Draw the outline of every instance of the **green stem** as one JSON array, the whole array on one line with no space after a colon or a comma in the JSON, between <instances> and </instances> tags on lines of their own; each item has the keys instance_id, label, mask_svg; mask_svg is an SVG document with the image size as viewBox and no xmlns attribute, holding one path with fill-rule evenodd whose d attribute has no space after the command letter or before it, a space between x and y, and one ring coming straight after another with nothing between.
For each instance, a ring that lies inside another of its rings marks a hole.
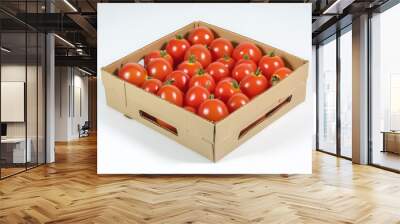
<instances>
[{"instance_id":1,"label":"green stem","mask_svg":"<svg viewBox=\"0 0 400 224\"><path fill-rule=\"evenodd\" d=\"M204 69L200 68L199 70L198 68L197 74L200 75L204 75L205 72Z\"/></svg>"},{"instance_id":2,"label":"green stem","mask_svg":"<svg viewBox=\"0 0 400 224\"><path fill-rule=\"evenodd\" d=\"M237 81L236 80L232 80L232 85L235 89L239 89L239 85Z\"/></svg>"},{"instance_id":3,"label":"green stem","mask_svg":"<svg viewBox=\"0 0 400 224\"><path fill-rule=\"evenodd\" d=\"M272 85L276 85L280 80L278 76L274 75L273 75L271 79L271 83Z\"/></svg>"},{"instance_id":4,"label":"green stem","mask_svg":"<svg viewBox=\"0 0 400 224\"><path fill-rule=\"evenodd\" d=\"M191 63L195 63L196 61L196 59L194 55L192 55L194 54L190 55L188 60L190 64Z\"/></svg>"},{"instance_id":5,"label":"green stem","mask_svg":"<svg viewBox=\"0 0 400 224\"><path fill-rule=\"evenodd\" d=\"M270 53L269 51L267 55L270 57L276 56L275 55L274 51L270 51Z\"/></svg>"}]
</instances>

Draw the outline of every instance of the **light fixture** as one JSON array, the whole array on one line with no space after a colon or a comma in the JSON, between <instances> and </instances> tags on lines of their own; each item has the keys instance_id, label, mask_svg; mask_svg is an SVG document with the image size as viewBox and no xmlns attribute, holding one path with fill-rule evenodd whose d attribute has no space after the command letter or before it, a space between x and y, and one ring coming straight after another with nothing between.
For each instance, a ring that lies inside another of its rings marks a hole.
<instances>
[{"instance_id":1,"label":"light fixture","mask_svg":"<svg viewBox=\"0 0 400 224\"><path fill-rule=\"evenodd\" d=\"M75 48L75 45L65 39L60 36L56 34L53 35L68 45L74 48Z\"/></svg>"},{"instance_id":2,"label":"light fixture","mask_svg":"<svg viewBox=\"0 0 400 224\"><path fill-rule=\"evenodd\" d=\"M1 47L1 49L0 47L1 51L3 51L7 53L10 53L12 51L4 47Z\"/></svg>"},{"instance_id":3,"label":"light fixture","mask_svg":"<svg viewBox=\"0 0 400 224\"><path fill-rule=\"evenodd\" d=\"M342 14L344 9L353 3L356 0L335 0L327 9L326 8L322 14L326 15L327 14Z\"/></svg>"},{"instance_id":4,"label":"light fixture","mask_svg":"<svg viewBox=\"0 0 400 224\"><path fill-rule=\"evenodd\" d=\"M84 73L88 75L92 76L92 73L89 72L85 70L80 68L81 67L77 67L78 69L79 70Z\"/></svg>"},{"instance_id":5,"label":"light fixture","mask_svg":"<svg viewBox=\"0 0 400 224\"><path fill-rule=\"evenodd\" d=\"M78 12L78 10L67 0L63 0L65 4L67 4L74 12Z\"/></svg>"}]
</instances>

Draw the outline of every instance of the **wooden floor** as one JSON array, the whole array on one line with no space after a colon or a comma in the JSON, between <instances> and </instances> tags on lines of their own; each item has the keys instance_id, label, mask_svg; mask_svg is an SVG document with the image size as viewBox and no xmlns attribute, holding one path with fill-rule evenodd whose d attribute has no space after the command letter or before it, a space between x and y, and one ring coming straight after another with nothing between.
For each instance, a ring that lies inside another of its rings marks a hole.
<instances>
[{"instance_id":1,"label":"wooden floor","mask_svg":"<svg viewBox=\"0 0 400 224\"><path fill-rule=\"evenodd\" d=\"M58 144L56 152L57 163L40 167L0 181L0 223L185 223L348 223L400 223L400 175L372 167L353 165L348 161L321 153L313 152L314 175L303 175L219 176L96 176L96 141L95 136L67 144Z\"/></svg>"}]
</instances>

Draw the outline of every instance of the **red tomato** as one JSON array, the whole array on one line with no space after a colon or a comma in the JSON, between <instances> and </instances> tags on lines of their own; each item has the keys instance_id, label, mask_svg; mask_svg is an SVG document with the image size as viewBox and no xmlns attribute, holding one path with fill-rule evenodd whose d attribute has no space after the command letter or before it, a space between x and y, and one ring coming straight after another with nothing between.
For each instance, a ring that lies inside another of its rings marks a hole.
<instances>
[{"instance_id":1,"label":"red tomato","mask_svg":"<svg viewBox=\"0 0 400 224\"><path fill-rule=\"evenodd\" d=\"M239 82L246 76L249 75L255 71L256 70L253 70L252 66L246 63L242 63L234 67L233 72L232 70L231 76Z\"/></svg>"},{"instance_id":2,"label":"red tomato","mask_svg":"<svg viewBox=\"0 0 400 224\"><path fill-rule=\"evenodd\" d=\"M259 67L264 76L269 80L276 70L280 68L285 66L284 62L281 57L277 56L274 56L273 52L272 52L267 55L263 56L259 62Z\"/></svg>"},{"instance_id":3,"label":"red tomato","mask_svg":"<svg viewBox=\"0 0 400 224\"><path fill-rule=\"evenodd\" d=\"M198 44L205 45L209 45L214 39L214 35L212 31L209 28L201 26L193 29L189 34L188 38L189 42L193 45Z\"/></svg>"},{"instance_id":4,"label":"red tomato","mask_svg":"<svg viewBox=\"0 0 400 224\"><path fill-rule=\"evenodd\" d=\"M154 94L158 94L157 93L159 89L162 85L162 82L160 80L152 78L145 80L141 87L146 91Z\"/></svg>"},{"instance_id":5,"label":"red tomato","mask_svg":"<svg viewBox=\"0 0 400 224\"><path fill-rule=\"evenodd\" d=\"M201 86L205 87L211 94L214 91L215 87L215 82L213 78L207 73L206 73L201 69L200 69L197 74L190 78L189 85L189 87L197 86Z\"/></svg>"},{"instance_id":6,"label":"red tomato","mask_svg":"<svg viewBox=\"0 0 400 224\"><path fill-rule=\"evenodd\" d=\"M168 61L162 58L156 58L152 60L151 60L148 65L147 68L148 75L159 80L164 81L165 77L171 73L172 72L172 68Z\"/></svg>"},{"instance_id":7,"label":"red tomato","mask_svg":"<svg viewBox=\"0 0 400 224\"><path fill-rule=\"evenodd\" d=\"M268 80L262 74L258 68L256 71L251 74L244 77L240 83L240 88L243 93L251 99L262 93L270 87L270 84Z\"/></svg>"},{"instance_id":8,"label":"red tomato","mask_svg":"<svg viewBox=\"0 0 400 224\"><path fill-rule=\"evenodd\" d=\"M227 108L225 104L221 100L211 98L213 99L208 99L203 102L199 107L198 111L198 115L210 121L215 122L219 121L223 119L227 116L229 115L228 109Z\"/></svg>"},{"instance_id":9,"label":"red tomato","mask_svg":"<svg viewBox=\"0 0 400 224\"><path fill-rule=\"evenodd\" d=\"M141 86L146 79L147 77L147 73L143 66L139 64L135 63L126 63L126 64L122 66L122 67L118 72L118 76L122 79L137 86Z\"/></svg>"},{"instance_id":10,"label":"red tomato","mask_svg":"<svg viewBox=\"0 0 400 224\"><path fill-rule=\"evenodd\" d=\"M178 70L182 71L190 77L194 76L198 71L198 70L203 68L203 66L196 60L194 56L190 56L188 60L185 61L180 64L179 63Z\"/></svg>"},{"instance_id":11,"label":"red tomato","mask_svg":"<svg viewBox=\"0 0 400 224\"><path fill-rule=\"evenodd\" d=\"M213 62L207 67L206 71L212 76L216 83L217 82L221 80L226 77L229 77L229 70L223 63L219 62Z\"/></svg>"},{"instance_id":12,"label":"red tomato","mask_svg":"<svg viewBox=\"0 0 400 224\"><path fill-rule=\"evenodd\" d=\"M262 53L260 49L254 44L250 42L243 42L236 46L236 47L233 52L232 57L237 61L243 58L244 55L248 55L250 59L254 61L256 64L259 61L262 55Z\"/></svg>"},{"instance_id":13,"label":"red tomato","mask_svg":"<svg viewBox=\"0 0 400 224\"><path fill-rule=\"evenodd\" d=\"M208 98L210 94L208 90L205 88L201 86L196 86L189 88L185 96L185 105L188 106L192 107L196 109L197 109L200 104Z\"/></svg>"},{"instance_id":14,"label":"red tomato","mask_svg":"<svg viewBox=\"0 0 400 224\"><path fill-rule=\"evenodd\" d=\"M229 71L233 71L231 70L233 69L235 64L235 60L232 58L228 56L224 56L223 58L218 58L220 59L216 60L216 62L220 62L226 66L224 67L227 67Z\"/></svg>"},{"instance_id":15,"label":"red tomato","mask_svg":"<svg viewBox=\"0 0 400 224\"><path fill-rule=\"evenodd\" d=\"M249 99L245 94L241 93L234 93L229 99L227 103L227 106L230 113L231 113L239 108L243 106L249 102Z\"/></svg>"},{"instance_id":16,"label":"red tomato","mask_svg":"<svg viewBox=\"0 0 400 224\"><path fill-rule=\"evenodd\" d=\"M190 106L185 106L184 109L186 109L188 111L196 114L196 109Z\"/></svg>"},{"instance_id":17,"label":"red tomato","mask_svg":"<svg viewBox=\"0 0 400 224\"><path fill-rule=\"evenodd\" d=\"M233 50L233 46L231 42L228 40L224 38L218 38L213 41L212 41L210 46L209 48L211 52L213 60L216 60L225 56L231 56Z\"/></svg>"},{"instance_id":18,"label":"red tomato","mask_svg":"<svg viewBox=\"0 0 400 224\"><path fill-rule=\"evenodd\" d=\"M211 55L210 51L203 45L197 44L192 46L186 51L185 58L187 61L192 54L198 62L205 68L211 63Z\"/></svg>"},{"instance_id":19,"label":"red tomato","mask_svg":"<svg viewBox=\"0 0 400 224\"><path fill-rule=\"evenodd\" d=\"M189 76L182 71L180 70L175 70L167 76L165 80L170 81L172 81L172 84L178 87L182 92L186 92L188 85L190 79Z\"/></svg>"},{"instance_id":20,"label":"red tomato","mask_svg":"<svg viewBox=\"0 0 400 224\"><path fill-rule=\"evenodd\" d=\"M254 72L257 68L257 64L252 60L251 61L248 55L244 55L242 59L238 60L235 65L236 66L242 64L249 64L253 69Z\"/></svg>"},{"instance_id":21,"label":"red tomato","mask_svg":"<svg viewBox=\"0 0 400 224\"><path fill-rule=\"evenodd\" d=\"M166 48L166 52L172 57L175 64L175 66L182 62L184 58L184 56L187 50L190 46L189 42L180 35L177 35L175 39L170 40L167 44Z\"/></svg>"},{"instance_id":22,"label":"red tomato","mask_svg":"<svg viewBox=\"0 0 400 224\"><path fill-rule=\"evenodd\" d=\"M178 106L182 106L183 104L183 94L177 87L173 85L168 82L166 82L159 90L157 93L157 95L161 98L170 102Z\"/></svg>"},{"instance_id":23,"label":"red tomato","mask_svg":"<svg viewBox=\"0 0 400 224\"><path fill-rule=\"evenodd\" d=\"M168 129L172 131L172 132L176 132L176 128L171 125L168 123L159 119L156 120L158 124L162 127L165 127L163 128Z\"/></svg>"},{"instance_id":24,"label":"red tomato","mask_svg":"<svg viewBox=\"0 0 400 224\"><path fill-rule=\"evenodd\" d=\"M146 55L144 59L144 64L146 68L148 64L152 59L157 58L163 58L169 62L172 68L174 65L173 58L167 52L163 50L155 50Z\"/></svg>"},{"instance_id":25,"label":"red tomato","mask_svg":"<svg viewBox=\"0 0 400 224\"><path fill-rule=\"evenodd\" d=\"M280 81L284 79L289 76L292 71L292 70L286 67L282 67L282 68L277 69L273 75L272 76L270 81L272 85L275 85Z\"/></svg>"},{"instance_id":26,"label":"red tomato","mask_svg":"<svg viewBox=\"0 0 400 224\"><path fill-rule=\"evenodd\" d=\"M214 93L216 98L220 99L225 102L227 102L230 97L234 94L238 92L241 92L238 82L236 80L228 78L225 79L220 81L217 85Z\"/></svg>"}]
</instances>

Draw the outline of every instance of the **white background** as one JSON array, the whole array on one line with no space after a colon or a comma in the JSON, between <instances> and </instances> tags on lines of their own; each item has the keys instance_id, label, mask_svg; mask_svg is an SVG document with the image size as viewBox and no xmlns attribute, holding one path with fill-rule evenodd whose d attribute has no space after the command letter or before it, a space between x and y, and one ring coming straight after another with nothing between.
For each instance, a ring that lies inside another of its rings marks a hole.
<instances>
[{"instance_id":1,"label":"white background","mask_svg":"<svg viewBox=\"0 0 400 224\"><path fill-rule=\"evenodd\" d=\"M312 155L313 114L312 105L312 84L309 77L307 98L305 102L298 106L255 136L218 162L214 163L168 138L137 122L126 118L121 114L106 105L104 89L100 75L98 81L98 164L97 168L99 174L230 174L311 173ZM98 4L98 74L102 74L100 68L158 39L163 36L180 28L196 20L201 20L238 33L282 49L298 56L309 60L311 56L311 4L257 4Z\"/></svg>"}]
</instances>

